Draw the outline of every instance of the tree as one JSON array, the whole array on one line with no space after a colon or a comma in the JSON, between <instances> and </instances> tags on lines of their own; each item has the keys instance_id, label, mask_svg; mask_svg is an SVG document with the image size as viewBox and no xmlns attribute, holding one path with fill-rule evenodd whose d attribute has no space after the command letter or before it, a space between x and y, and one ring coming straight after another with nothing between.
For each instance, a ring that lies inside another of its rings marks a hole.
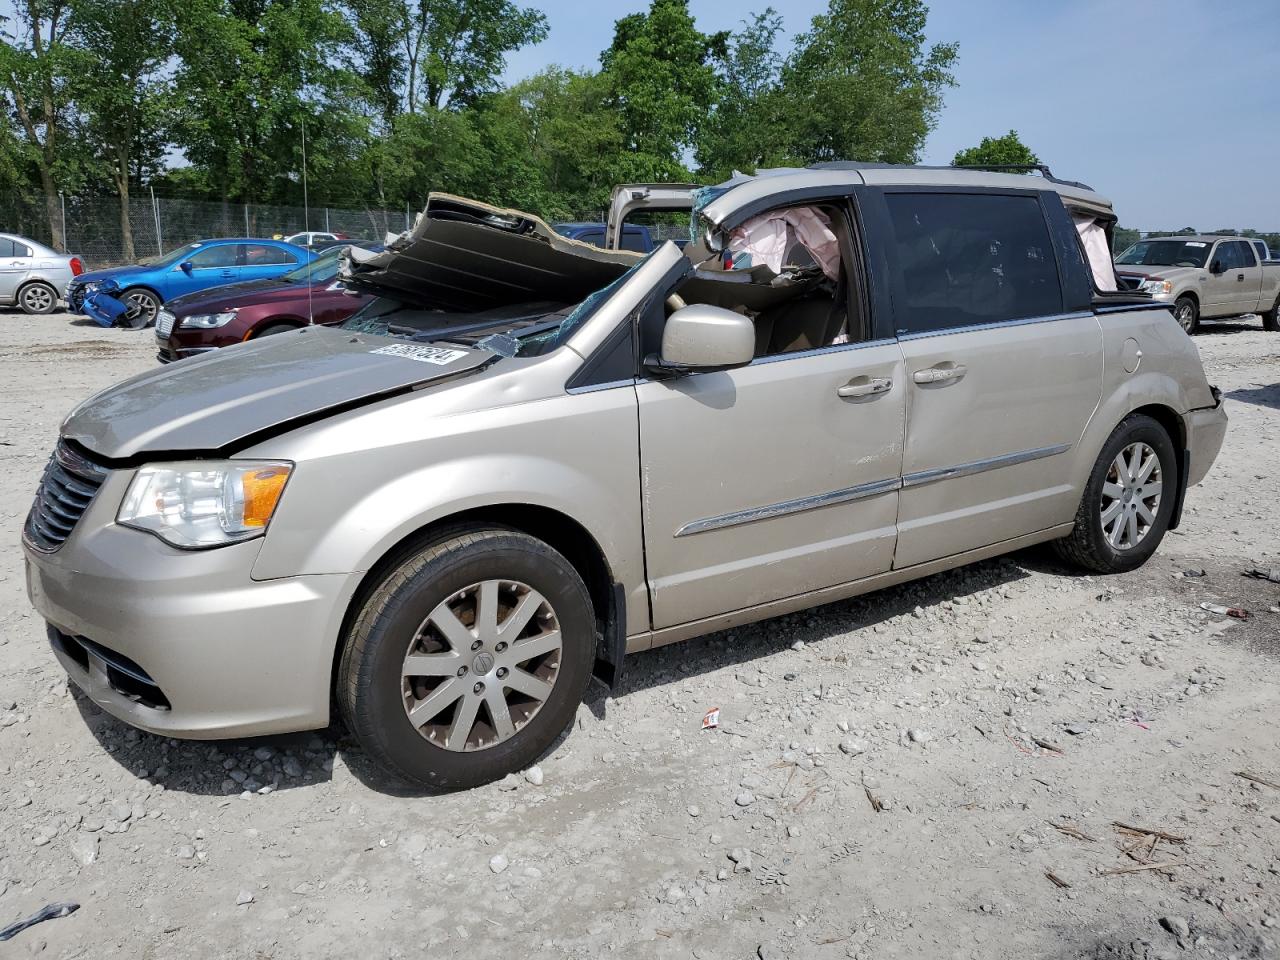
<instances>
[{"instance_id":1,"label":"tree","mask_svg":"<svg viewBox=\"0 0 1280 960\"><path fill-rule=\"evenodd\" d=\"M621 116L625 150L632 154L632 168L647 179L678 179L688 176L682 161L684 152L695 143L699 127L714 103L719 86L713 61L726 58L727 34L706 35L697 30L686 0L652 0L649 12L628 15L616 21L613 43L601 56L602 71L606 78L610 102Z\"/></svg>"},{"instance_id":2,"label":"tree","mask_svg":"<svg viewBox=\"0 0 1280 960\"><path fill-rule=\"evenodd\" d=\"M783 71L782 81L790 128L790 152L804 163L842 159L904 163L915 162L941 108L943 90L955 84L951 71L958 56L955 43L924 44L927 8L921 0L830 0L827 13L814 17L809 30L795 38L794 50Z\"/></svg>"},{"instance_id":3,"label":"tree","mask_svg":"<svg viewBox=\"0 0 1280 960\"><path fill-rule=\"evenodd\" d=\"M18 0L12 17L0 17L0 78L4 86L5 104L23 135L40 180L50 238L55 249L65 250L58 192L73 178L78 159L75 142L69 135L75 119L72 106L78 79L82 76L86 58L67 41L71 18L68 0Z\"/></svg>"},{"instance_id":4,"label":"tree","mask_svg":"<svg viewBox=\"0 0 1280 960\"><path fill-rule=\"evenodd\" d=\"M1113 254L1119 254L1141 239L1141 231L1134 229L1117 226L1113 227L1112 244Z\"/></svg>"},{"instance_id":5,"label":"tree","mask_svg":"<svg viewBox=\"0 0 1280 960\"><path fill-rule=\"evenodd\" d=\"M401 89L408 114L423 108L438 109L466 104L496 89L508 52L539 42L547 36L546 16L536 9L519 7L510 0L348 0L364 60L363 75L373 88L385 118L390 122L392 97L399 107Z\"/></svg>"},{"instance_id":6,"label":"tree","mask_svg":"<svg viewBox=\"0 0 1280 960\"><path fill-rule=\"evenodd\" d=\"M996 138L984 137L979 145L957 152L951 165L962 166L1038 165L1041 160L1022 141L1015 130L1010 130L1006 135Z\"/></svg>"},{"instance_id":7,"label":"tree","mask_svg":"<svg viewBox=\"0 0 1280 960\"><path fill-rule=\"evenodd\" d=\"M322 157L329 152L326 136L341 130L340 142L348 139L342 121L351 111L342 93L354 84L338 63L338 51L349 38L349 24L323 0L184 0L178 6L175 48L180 60L174 83L184 105L177 125L178 141L190 161L207 169L211 188L225 199L257 201L291 194L300 177L303 124L313 142L309 154Z\"/></svg>"},{"instance_id":8,"label":"tree","mask_svg":"<svg viewBox=\"0 0 1280 960\"><path fill-rule=\"evenodd\" d=\"M711 114L699 128L696 155L701 171L711 179L724 179L735 169L749 170L788 163L788 105L780 87L783 58L776 48L783 26L782 17L770 7L743 23L741 28L730 35L725 54L717 65L719 92Z\"/></svg>"},{"instance_id":9,"label":"tree","mask_svg":"<svg viewBox=\"0 0 1280 960\"><path fill-rule=\"evenodd\" d=\"M174 26L171 0L72 0L72 35L78 46L96 54L85 63L85 84L78 102L85 115L88 138L105 162L120 202L120 224L123 258L131 262L135 257L129 207L131 181L139 182L144 168L154 171L163 158L171 85L164 71L173 52Z\"/></svg>"}]
</instances>

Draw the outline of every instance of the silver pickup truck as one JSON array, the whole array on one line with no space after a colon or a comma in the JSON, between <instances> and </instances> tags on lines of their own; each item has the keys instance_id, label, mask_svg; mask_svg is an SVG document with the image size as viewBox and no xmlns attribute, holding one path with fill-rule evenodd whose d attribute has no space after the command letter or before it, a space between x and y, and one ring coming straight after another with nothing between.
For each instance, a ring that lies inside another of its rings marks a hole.
<instances>
[{"instance_id":1,"label":"silver pickup truck","mask_svg":"<svg viewBox=\"0 0 1280 960\"><path fill-rule=\"evenodd\" d=\"M1116 272L1120 279L1161 301L1172 304L1175 316L1188 333L1194 332L1202 319L1220 319L1254 313L1262 314L1264 329L1280 332L1280 261L1259 261L1259 247L1248 239L1200 235L1146 238L1137 242L1115 258Z\"/></svg>"}]
</instances>

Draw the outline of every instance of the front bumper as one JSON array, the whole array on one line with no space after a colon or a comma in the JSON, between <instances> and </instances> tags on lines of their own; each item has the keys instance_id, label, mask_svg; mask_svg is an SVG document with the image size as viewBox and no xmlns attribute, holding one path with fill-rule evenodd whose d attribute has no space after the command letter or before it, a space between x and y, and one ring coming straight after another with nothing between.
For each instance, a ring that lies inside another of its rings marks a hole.
<instances>
[{"instance_id":1,"label":"front bumper","mask_svg":"<svg viewBox=\"0 0 1280 960\"><path fill-rule=\"evenodd\" d=\"M169 345L168 341L158 340L158 346L157 359L160 363L165 364L211 352L219 348L213 347L175 348Z\"/></svg>"},{"instance_id":2,"label":"front bumper","mask_svg":"<svg viewBox=\"0 0 1280 960\"><path fill-rule=\"evenodd\" d=\"M1193 410L1187 415L1189 459L1188 486L1201 482L1208 473L1224 442L1228 419L1220 394L1215 390L1216 405L1212 407Z\"/></svg>"},{"instance_id":3,"label":"front bumper","mask_svg":"<svg viewBox=\"0 0 1280 960\"><path fill-rule=\"evenodd\" d=\"M348 596L346 576L308 576L256 582L249 575L262 543L260 539L208 551L180 551L152 536L115 525L113 516L130 471L111 475L64 545L54 553L43 553L25 545L28 598L50 626L54 652L72 680L105 711L130 724L161 735L199 739L250 736L318 728L329 723L332 654Z\"/></svg>"}]
</instances>

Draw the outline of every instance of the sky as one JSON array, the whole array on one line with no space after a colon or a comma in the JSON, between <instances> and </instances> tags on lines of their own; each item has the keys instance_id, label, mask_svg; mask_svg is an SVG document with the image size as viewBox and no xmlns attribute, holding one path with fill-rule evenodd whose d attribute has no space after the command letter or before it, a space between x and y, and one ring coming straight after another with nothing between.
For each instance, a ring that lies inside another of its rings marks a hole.
<instances>
[{"instance_id":1,"label":"sky","mask_svg":"<svg viewBox=\"0 0 1280 960\"><path fill-rule=\"evenodd\" d=\"M934 0L926 29L930 42L958 42L957 86L945 92L945 105L921 155L923 163L948 164L958 150L1014 129L1056 176L1085 182L1112 200L1122 225L1145 230L1241 228L1280 230L1280 0L983 0ZM523 0L547 13L550 38L510 57L506 79L516 81L552 63L570 67L594 67L618 17L647 8L648 0ZM702 31L735 29L745 17L767 5L691 0L690 7ZM806 29L812 16L826 10L826 0L772 0L783 13L788 37Z\"/></svg>"}]
</instances>

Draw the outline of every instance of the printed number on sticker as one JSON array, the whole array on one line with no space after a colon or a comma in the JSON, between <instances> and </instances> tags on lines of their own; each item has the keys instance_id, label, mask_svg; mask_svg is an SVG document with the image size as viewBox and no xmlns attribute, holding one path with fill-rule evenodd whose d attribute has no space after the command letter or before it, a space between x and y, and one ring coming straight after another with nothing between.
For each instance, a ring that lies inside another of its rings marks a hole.
<instances>
[{"instance_id":1,"label":"printed number on sticker","mask_svg":"<svg viewBox=\"0 0 1280 960\"><path fill-rule=\"evenodd\" d=\"M393 344L371 350L370 353L375 354L395 356L436 365L446 365L467 355L467 351L419 344Z\"/></svg>"}]
</instances>

